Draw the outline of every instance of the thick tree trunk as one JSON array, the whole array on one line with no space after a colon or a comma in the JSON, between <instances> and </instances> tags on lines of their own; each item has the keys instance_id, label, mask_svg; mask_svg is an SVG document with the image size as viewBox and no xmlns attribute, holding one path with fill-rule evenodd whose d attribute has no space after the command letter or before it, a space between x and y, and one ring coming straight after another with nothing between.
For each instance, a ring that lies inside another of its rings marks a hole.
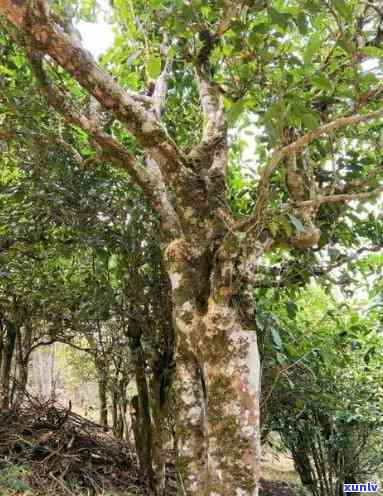
<instances>
[{"instance_id":1,"label":"thick tree trunk","mask_svg":"<svg viewBox=\"0 0 383 496\"><path fill-rule=\"evenodd\" d=\"M226 304L218 303L212 298L209 302L208 312L205 319L207 339L205 343L206 349L204 355L206 367L206 386L208 393L208 412L207 416L208 434L208 494L227 496L234 494L240 496L253 496L258 494L257 486L260 455L260 425L259 421L260 373L260 362L256 333L243 329L235 311Z\"/></svg>"},{"instance_id":2,"label":"thick tree trunk","mask_svg":"<svg viewBox=\"0 0 383 496\"><path fill-rule=\"evenodd\" d=\"M14 324L8 321L7 321L5 325L5 335L3 341L3 347L2 360L0 374L0 409L4 409L9 408L10 404L10 382L12 361L14 353L16 340L16 328Z\"/></svg>"},{"instance_id":3,"label":"thick tree trunk","mask_svg":"<svg viewBox=\"0 0 383 496\"><path fill-rule=\"evenodd\" d=\"M0 316L0 370L1 372L3 356L4 348L4 343L6 331L5 323L3 319L2 320Z\"/></svg>"},{"instance_id":4,"label":"thick tree trunk","mask_svg":"<svg viewBox=\"0 0 383 496\"><path fill-rule=\"evenodd\" d=\"M201 277L205 270L192 260L191 251L183 241L177 240L170 244L166 253L173 292L174 322L177 335L175 388L177 421L176 433L177 439L178 467L186 495L215 496L256 496L258 492L259 443L260 439L259 420L259 407L260 361L255 333L244 329L235 310L230 304L232 293L228 273L233 268L229 257L218 262L212 260L210 272L206 280L205 302L201 301Z\"/></svg>"}]
</instances>

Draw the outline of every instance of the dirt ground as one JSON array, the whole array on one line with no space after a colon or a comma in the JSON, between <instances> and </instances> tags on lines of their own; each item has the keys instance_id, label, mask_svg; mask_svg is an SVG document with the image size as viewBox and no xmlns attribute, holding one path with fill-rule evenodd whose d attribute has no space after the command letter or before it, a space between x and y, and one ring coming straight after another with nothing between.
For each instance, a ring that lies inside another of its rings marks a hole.
<instances>
[{"instance_id":1,"label":"dirt ground","mask_svg":"<svg viewBox=\"0 0 383 496\"><path fill-rule=\"evenodd\" d=\"M258 496L299 496L298 488L296 485L283 481L273 481L269 480L261 479L260 484L261 482L261 488Z\"/></svg>"},{"instance_id":2,"label":"dirt ground","mask_svg":"<svg viewBox=\"0 0 383 496\"><path fill-rule=\"evenodd\" d=\"M288 454L276 449L266 448L263 453L262 462L262 476L260 482L261 488L258 496L301 496L300 486L301 487L298 475L295 470L293 462L291 458ZM277 445L279 444L279 440L276 436L273 442Z\"/></svg>"}]
</instances>

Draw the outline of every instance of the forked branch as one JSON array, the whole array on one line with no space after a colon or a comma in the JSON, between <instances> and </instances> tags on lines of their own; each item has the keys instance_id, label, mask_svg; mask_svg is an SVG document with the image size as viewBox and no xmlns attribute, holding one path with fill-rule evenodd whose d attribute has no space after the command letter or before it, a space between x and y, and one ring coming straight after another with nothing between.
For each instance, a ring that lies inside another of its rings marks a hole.
<instances>
[{"instance_id":1,"label":"forked branch","mask_svg":"<svg viewBox=\"0 0 383 496\"><path fill-rule=\"evenodd\" d=\"M125 169L134 180L138 184L158 215L162 224L165 234L173 236L179 234L179 221L166 193L166 188L160 175L151 173L149 170L140 165L138 161L123 147L121 143L108 134L104 132L95 119L89 119L84 115L79 113L70 103L70 98L50 82L44 70L42 60L42 55L36 52L29 52L31 66L36 77L40 83L44 93L50 103L67 121L79 127L86 132L89 136L100 148L105 156L113 163ZM77 154L77 161L82 158Z\"/></svg>"},{"instance_id":2,"label":"forked branch","mask_svg":"<svg viewBox=\"0 0 383 496\"><path fill-rule=\"evenodd\" d=\"M259 193L258 198L253 215L244 221L237 225L237 229L243 231L251 228L256 225L260 224L266 212L270 186L270 178L283 158L288 157L293 155L298 156L308 146L313 142L323 136L335 130L344 128L373 120L383 116L383 107L382 109L368 113L364 115L357 114L345 117L341 117L314 130L300 137L292 143L281 148L273 153L264 169L262 170L259 185ZM347 195L333 195L331 201L347 201L354 199ZM317 199L300 202L300 205L312 206L317 204ZM319 204L326 202L325 197L320 197ZM367 195L372 196L376 193L361 193L361 195Z\"/></svg>"}]
</instances>

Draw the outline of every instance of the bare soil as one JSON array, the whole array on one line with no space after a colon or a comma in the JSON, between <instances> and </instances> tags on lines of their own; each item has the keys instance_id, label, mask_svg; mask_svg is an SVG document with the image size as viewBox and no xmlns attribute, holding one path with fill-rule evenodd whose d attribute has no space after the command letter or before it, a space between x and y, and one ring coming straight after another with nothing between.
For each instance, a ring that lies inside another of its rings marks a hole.
<instances>
[{"instance_id":1,"label":"bare soil","mask_svg":"<svg viewBox=\"0 0 383 496\"><path fill-rule=\"evenodd\" d=\"M283 481L276 481L261 479L260 482L261 488L259 492L259 496L298 496L298 487L294 484Z\"/></svg>"}]
</instances>

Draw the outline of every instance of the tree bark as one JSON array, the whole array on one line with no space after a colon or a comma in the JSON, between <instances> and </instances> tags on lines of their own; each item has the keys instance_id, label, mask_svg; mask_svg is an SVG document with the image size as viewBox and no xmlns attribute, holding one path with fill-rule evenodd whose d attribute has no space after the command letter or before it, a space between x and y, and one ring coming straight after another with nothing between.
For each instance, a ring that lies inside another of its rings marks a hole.
<instances>
[{"instance_id":1,"label":"tree bark","mask_svg":"<svg viewBox=\"0 0 383 496\"><path fill-rule=\"evenodd\" d=\"M206 331L208 338L206 344L206 386L208 393L208 413L207 417L208 431L208 453L209 495L213 490L218 494L225 496L232 494L257 496L258 467L260 459L259 398L260 394L260 361L256 334L243 328L235 311L229 305L217 302L211 299L206 317Z\"/></svg>"},{"instance_id":2,"label":"tree bark","mask_svg":"<svg viewBox=\"0 0 383 496\"><path fill-rule=\"evenodd\" d=\"M140 331L136 327L135 323L131 322L132 333L129 342L130 348L132 355L135 371L135 376L137 388L137 397L136 404L134 405L136 413L137 432L136 439L139 445L137 450L141 468L147 475L152 490L156 493L156 481L153 466L152 454L153 440L152 426L150 410L150 399L148 385L145 370L145 364L144 353L142 348Z\"/></svg>"},{"instance_id":3,"label":"tree bark","mask_svg":"<svg viewBox=\"0 0 383 496\"><path fill-rule=\"evenodd\" d=\"M121 426L119 435L121 439L126 438L127 432L127 409L128 405L127 390L127 385L128 381L125 379L121 380L119 385L120 395L120 400L118 406L118 413L119 421Z\"/></svg>"},{"instance_id":4,"label":"tree bark","mask_svg":"<svg viewBox=\"0 0 383 496\"><path fill-rule=\"evenodd\" d=\"M258 492L258 468L260 453L259 413L260 377L260 361L255 333L244 328L231 302L232 292L230 275L233 269L230 254L221 254L217 261L211 260L211 270L205 282L209 289L204 303L195 299L201 286L200 277L206 272L198 258L192 259L192 248L180 239L168 245L167 254L168 267L173 290L174 323L177 334L175 387L177 423L176 430L178 458L178 467L186 494L225 496L256 496Z\"/></svg>"},{"instance_id":5,"label":"tree bark","mask_svg":"<svg viewBox=\"0 0 383 496\"><path fill-rule=\"evenodd\" d=\"M2 360L0 374L0 408L5 409L9 408L10 404L10 385L11 371L12 361L14 353L16 340L16 327L11 321L6 321L5 326L5 335L3 339L3 347Z\"/></svg>"},{"instance_id":6,"label":"tree bark","mask_svg":"<svg viewBox=\"0 0 383 496\"><path fill-rule=\"evenodd\" d=\"M116 381L112 381L114 382L112 388L112 425L113 435L117 437L118 437L118 395Z\"/></svg>"},{"instance_id":7,"label":"tree bark","mask_svg":"<svg viewBox=\"0 0 383 496\"><path fill-rule=\"evenodd\" d=\"M0 370L1 372L3 356L4 348L4 341L6 332L5 321L0 317Z\"/></svg>"},{"instance_id":8,"label":"tree bark","mask_svg":"<svg viewBox=\"0 0 383 496\"><path fill-rule=\"evenodd\" d=\"M98 368L98 387L100 415L99 420L100 425L107 429L108 426L108 420L107 397L107 387L108 379L106 371L102 368Z\"/></svg>"},{"instance_id":9,"label":"tree bark","mask_svg":"<svg viewBox=\"0 0 383 496\"><path fill-rule=\"evenodd\" d=\"M27 322L23 328L23 332L21 328L17 329L16 342L17 371L17 378L16 391L17 389L16 400L17 402L21 402L23 400L25 392L27 385L29 372L28 368L30 355L29 351L31 347L33 329L29 322Z\"/></svg>"},{"instance_id":10,"label":"tree bark","mask_svg":"<svg viewBox=\"0 0 383 496\"><path fill-rule=\"evenodd\" d=\"M169 416L169 406L167 393L164 389L163 379L166 372L165 370L154 370L150 381L151 399L151 406L153 421L152 431L153 441L152 457L156 483L156 490L158 495L165 495L165 490L166 448L169 439L166 433L166 422Z\"/></svg>"},{"instance_id":11,"label":"tree bark","mask_svg":"<svg viewBox=\"0 0 383 496\"><path fill-rule=\"evenodd\" d=\"M114 436L120 439L123 439L125 430L126 422L127 397L126 396L126 383L123 379L119 380L117 378L114 382L112 392L113 390L112 399L112 412L113 432Z\"/></svg>"}]
</instances>

